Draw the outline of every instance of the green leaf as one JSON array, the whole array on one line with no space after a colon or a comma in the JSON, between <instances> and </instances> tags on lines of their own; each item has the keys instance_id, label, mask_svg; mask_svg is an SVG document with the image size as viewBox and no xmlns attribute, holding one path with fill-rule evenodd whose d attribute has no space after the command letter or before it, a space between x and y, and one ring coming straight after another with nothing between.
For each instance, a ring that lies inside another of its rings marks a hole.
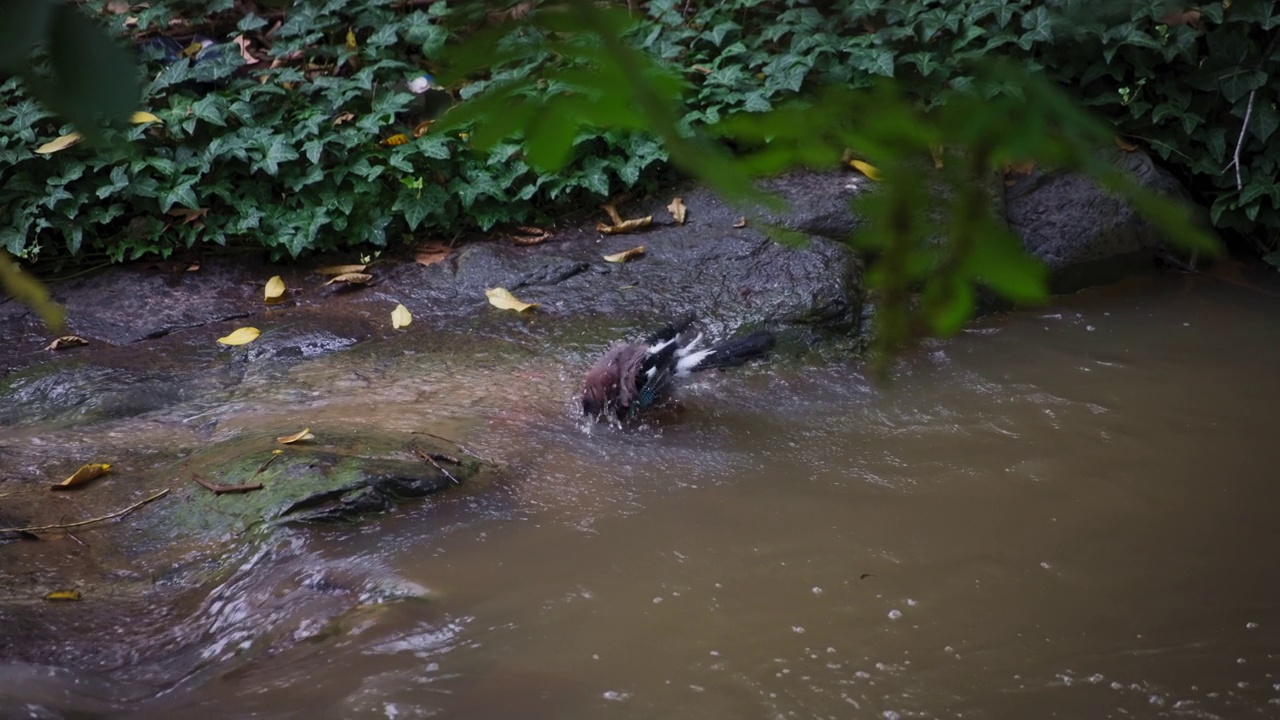
<instances>
[{"instance_id":1,"label":"green leaf","mask_svg":"<svg viewBox=\"0 0 1280 720\"><path fill-rule=\"evenodd\" d=\"M12 71L24 63L34 46L46 38L54 4L48 0L6 0L3 10L3 22L0 22L0 71Z\"/></svg>"},{"instance_id":2,"label":"green leaf","mask_svg":"<svg viewBox=\"0 0 1280 720\"><path fill-rule=\"evenodd\" d=\"M59 3L54 7L51 20L49 46L50 61L56 80L46 98L51 107L69 119L85 134L96 134L98 122L121 122L139 106L139 91L137 70L132 57L100 28L86 17L77 6Z\"/></svg>"}]
</instances>

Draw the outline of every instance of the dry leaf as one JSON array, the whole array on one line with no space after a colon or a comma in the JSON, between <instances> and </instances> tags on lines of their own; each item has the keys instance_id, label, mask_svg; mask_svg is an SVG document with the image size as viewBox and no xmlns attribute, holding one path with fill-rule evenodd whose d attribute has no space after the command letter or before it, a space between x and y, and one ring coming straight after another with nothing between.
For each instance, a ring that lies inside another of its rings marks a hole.
<instances>
[{"instance_id":1,"label":"dry leaf","mask_svg":"<svg viewBox=\"0 0 1280 720\"><path fill-rule=\"evenodd\" d=\"M435 244L420 247L415 254L415 262L424 266L430 266L440 262L447 258L451 250L447 247L442 245Z\"/></svg>"},{"instance_id":2,"label":"dry leaf","mask_svg":"<svg viewBox=\"0 0 1280 720\"><path fill-rule=\"evenodd\" d=\"M701 73L705 75L710 75L713 71L712 69L703 65L695 65L690 68L694 71Z\"/></svg>"},{"instance_id":3,"label":"dry leaf","mask_svg":"<svg viewBox=\"0 0 1280 720\"><path fill-rule=\"evenodd\" d=\"M69 347L83 345L87 345L88 341L78 336L69 335L60 337L52 341L49 345L44 348L47 351L53 351Z\"/></svg>"},{"instance_id":4,"label":"dry leaf","mask_svg":"<svg viewBox=\"0 0 1280 720\"><path fill-rule=\"evenodd\" d=\"M1134 152L1138 150L1138 146L1126 140L1120 136L1115 136L1114 139L1115 145L1121 150L1125 152Z\"/></svg>"},{"instance_id":5,"label":"dry leaf","mask_svg":"<svg viewBox=\"0 0 1280 720\"><path fill-rule=\"evenodd\" d=\"M930 151L935 169L942 170L945 164L945 150L944 146L935 144L930 144Z\"/></svg>"},{"instance_id":6,"label":"dry leaf","mask_svg":"<svg viewBox=\"0 0 1280 720\"><path fill-rule=\"evenodd\" d=\"M608 235L625 234L649 226L652 222L652 216L646 216L641 218L636 218L624 221L611 226L600 223L597 224L597 230L602 233Z\"/></svg>"},{"instance_id":7,"label":"dry leaf","mask_svg":"<svg viewBox=\"0 0 1280 720\"><path fill-rule=\"evenodd\" d=\"M527 246L540 244L553 236L549 231L535 227L525 226L518 226L519 234L510 234L512 240L516 245Z\"/></svg>"},{"instance_id":8,"label":"dry leaf","mask_svg":"<svg viewBox=\"0 0 1280 720\"><path fill-rule=\"evenodd\" d=\"M633 258L639 257L644 255L646 251L645 246L637 246L619 253L602 256L605 261L613 263L622 263Z\"/></svg>"},{"instance_id":9,"label":"dry leaf","mask_svg":"<svg viewBox=\"0 0 1280 720\"><path fill-rule=\"evenodd\" d=\"M733 228L746 228L747 222L745 216L737 219L733 224Z\"/></svg>"},{"instance_id":10,"label":"dry leaf","mask_svg":"<svg viewBox=\"0 0 1280 720\"><path fill-rule=\"evenodd\" d=\"M403 145L407 144L409 141L409 137L403 133L397 133L380 141L380 145L391 147Z\"/></svg>"},{"instance_id":11,"label":"dry leaf","mask_svg":"<svg viewBox=\"0 0 1280 720\"><path fill-rule=\"evenodd\" d=\"M367 266L363 264L353 264L349 265L345 265L327 266L314 269L313 272L321 275L334 276L363 272Z\"/></svg>"},{"instance_id":12,"label":"dry leaf","mask_svg":"<svg viewBox=\"0 0 1280 720\"><path fill-rule=\"evenodd\" d=\"M45 600L54 602L79 601L81 598L81 592L75 589L68 590L59 590L50 592L45 596Z\"/></svg>"},{"instance_id":13,"label":"dry leaf","mask_svg":"<svg viewBox=\"0 0 1280 720\"><path fill-rule=\"evenodd\" d=\"M601 209L605 211L615 226L620 225L624 222L617 208L617 204L625 199L625 197L617 197L601 205Z\"/></svg>"},{"instance_id":14,"label":"dry leaf","mask_svg":"<svg viewBox=\"0 0 1280 720\"><path fill-rule=\"evenodd\" d=\"M420 138L428 132L434 123L434 120L428 120L417 123L414 128L412 133L414 138Z\"/></svg>"},{"instance_id":15,"label":"dry leaf","mask_svg":"<svg viewBox=\"0 0 1280 720\"><path fill-rule=\"evenodd\" d=\"M79 132L73 132L66 135L61 136L38 147L35 151L36 154L51 154L68 148L80 142L84 138Z\"/></svg>"},{"instance_id":16,"label":"dry leaf","mask_svg":"<svg viewBox=\"0 0 1280 720\"><path fill-rule=\"evenodd\" d=\"M109 471L111 465L104 463L95 463L93 464L87 464L78 469L75 473L60 483L52 485L50 489L57 490L67 489L80 486L89 482L103 475Z\"/></svg>"},{"instance_id":17,"label":"dry leaf","mask_svg":"<svg viewBox=\"0 0 1280 720\"><path fill-rule=\"evenodd\" d=\"M247 50L251 42L242 35L237 35L232 41L239 49L241 55L244 60L246 65L250 65L258 63L258 59Z\"/></svg>"},{"instance_id":18,"label":"dry leaf","mask_svg":"<svg viewBox=\"0 0 1280 720\"><path fill-rule=\"evenodd\" d=\"M266 284L264 290L264 300L269 301L281 299L286 290L285 284L281 277L277 275L272 277Z\"/></svg>"},{"instance_id":19,"label":"dry leaf","mask_svg":"<svg viewBox=\"0 0 1280 720\"><path fill-rule=\"evenodd\" d=\"M163 123L162 119L152 113L144 111L139 111L132 113L130 120L132 124L141 124L151 122Z\"/></svg>"},{"instance_id":20,"label":"dry leaf","mask_svg":"<svg viewBox=\"0 0 1280 720\"><path fill-rule=\"evenodd\" d=\"M277 438L277 442L283 444L290 444L305 440L313 439L314 435L310 431L309 427L294 434Z\"/></svg>"},{"instance_id":21,"label":"dry leaf","mask_svg":"<svg viewBox=\"0 0 1280 720\"><path fill-rule=\"evenodd\" d=\"M257 328L249 327L243 327L234 331L228 335L218 339L217 342L224 345L233 346L243 345L251 342L259 337L260 332Z\"/></svg>"},{"instance_id":22,"label":"dry leaf","mask_svg":"<svg viewBox=\"0 0 1280 720\"><path fill-rule=\"evenodd\" d=\"M538 306L538 303L526 303L518 299L514 296L505 288L492 288L486 290L485 293L491 305L500 309L507 309L522 312L530 308Z\"/></svg>"},{"instance_id":23,"label":"dry leaf","mask_svg":"<svg viewBox=\"0 0 1280 720\"><path fill-rule=\"evenodd\" d=\"M687 209L681 197L675 197L666 208L677 224L683 225L686 219Z\"/></svg>"},{"instance_id":24,"label":"dry leaf","mask_svg":"<svg viewBox=\"0 0 1280 720\"><path fill-rule=\"evenodd\" d=\"M402 304L398 304L391 314L393 329L400 329L406 327L412 323L412 316L409 310Z\"/></svg>"},{"instance_id":25,"label":"dry leaf","mask_svg":"<svg viewBox=\"0 0 1280 720\"><path fill-rule=\"evenodd\" d=\"M857 159L852 159L848 161L850 166L857 170L870 179L877 181L881 180L881 173L876 167L864 161Z\"/></svg>"},{"instance_id":26,"label":"dry leaf","mask_svg":"<svg viewBox=\"0 0 1280 720\"><path fill-rule=\"evenodd\" d=\"M367 284L372 278L371 274L356 272L347 272L333 277L324 284L328 285L336 283L361 284L359 285Z\"/></svg>"},{"instance_id":27,"label":"dry leaf","mask_svg":"<svg viewBox=\"0 0 1280 720\"><path fill-rule=\"evenodd\" d=\"M340 126L350 121L355 119L356 116L350 112L342 112L333 119L332 124L334 127Z\"/></svg>"},{"instance_id":28,"label":"dry leaf","mask_svg":"<svg viewBox=\"0 0 1280 720\"><path fill-rule=\"evenodd\" d=\"M209 207L195 209L187 208L173 208L168 211L168 215L182 218L184 224L194 224L209 213Z\"/></svg>"}]
</instances>

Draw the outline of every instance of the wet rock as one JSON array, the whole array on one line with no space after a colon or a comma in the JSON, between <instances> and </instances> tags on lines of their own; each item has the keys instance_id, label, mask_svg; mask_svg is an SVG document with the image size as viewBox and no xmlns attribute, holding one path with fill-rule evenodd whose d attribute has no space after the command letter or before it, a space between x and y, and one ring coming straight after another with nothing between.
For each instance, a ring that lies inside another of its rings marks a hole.
<instances>
[{"instance_id":1,"label":"wet rock","mask_svg":"<svg viewBox=\"0 0 1280 720\"><path fill-rule=\"evenodd\" d=\"M1046 263L1051 270L1052 285L1055 292L1068 292L1117 280L1126 275L1151 267L1164 250L1164 240L1157 228L1141 218L1130 204L1100 188L1088 178L1074 173L1045 174L1036 169L1007 190L1007 215L1011 228L1019 235L1029 252ZM1149 156L1141 152L1119 153L1116 161L1145 187L1178 198L1187 198L1187 193L1170 173L1156 165Z\"/></svg>"}]
</instances>

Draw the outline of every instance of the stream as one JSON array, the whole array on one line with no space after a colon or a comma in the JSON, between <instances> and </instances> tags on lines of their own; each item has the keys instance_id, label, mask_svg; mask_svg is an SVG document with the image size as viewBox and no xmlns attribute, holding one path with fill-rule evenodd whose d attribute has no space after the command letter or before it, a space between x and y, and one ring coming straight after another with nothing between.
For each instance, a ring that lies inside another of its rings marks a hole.
<instances>
[{"instance_id":1,"label":"stream","mask_svg":"<svg viewBox=\"0 0 1280 720\"><path fill-rule=\"evenodd\" d=\"M931 342L902 358L889 384L872 383L857 362L781 360L699 378L682 389L680 410L632 432L584 424L572 406L580 374L601 346L509 362L460 359L443 374L413 375L413 354L370 360L356 370L337 352L274 374L220 405L197 399L112 425L113 440L217 415L222 433L272 414L304 416L308 424L361 423L408 429L425 419L463 433L475 451L507 467L499 479L441 494L356 526L288 528L269 544L224 560L235 572L190 607L143 610L136 623L114 616L101 632L123 645L169 644L145 663L84 670L0 661L0 718L547 718L1280 718L1280 477L1275 417L1280 405L1280 297L1230 284L1176 277L1146 278L1057 300L1050 307L984 319L951 340ZM425 588L430 601L365 603L362 588L373 575ZM357 608L338 617L331 610L343 592L356 595Z\"/></svg>"}]
</instances>

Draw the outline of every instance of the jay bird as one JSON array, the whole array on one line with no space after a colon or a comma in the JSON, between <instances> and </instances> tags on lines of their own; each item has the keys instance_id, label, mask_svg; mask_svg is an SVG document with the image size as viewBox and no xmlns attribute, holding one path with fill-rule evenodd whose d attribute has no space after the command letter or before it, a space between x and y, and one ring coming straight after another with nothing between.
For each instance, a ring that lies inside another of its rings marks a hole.
<instances>
[{"instance_id":1,"label":"jay bird","mask_svg":"<svg viewBox=\"0 0 1280 720\"><path fill-rule=\"evenodd\" d=\"M701 333L691 338L686 333L694 318L690 316L666 326L651 335L642 343L619 343L612 348L587 372L582 397L583 414L600 419L613 416L622 421L631 419L661 401L677 379L698 371L739 365L770 350L775 342L774 336L765 330L730 339L703 349L697 348L702 339Z\"/></svg>"}]
</instances>

